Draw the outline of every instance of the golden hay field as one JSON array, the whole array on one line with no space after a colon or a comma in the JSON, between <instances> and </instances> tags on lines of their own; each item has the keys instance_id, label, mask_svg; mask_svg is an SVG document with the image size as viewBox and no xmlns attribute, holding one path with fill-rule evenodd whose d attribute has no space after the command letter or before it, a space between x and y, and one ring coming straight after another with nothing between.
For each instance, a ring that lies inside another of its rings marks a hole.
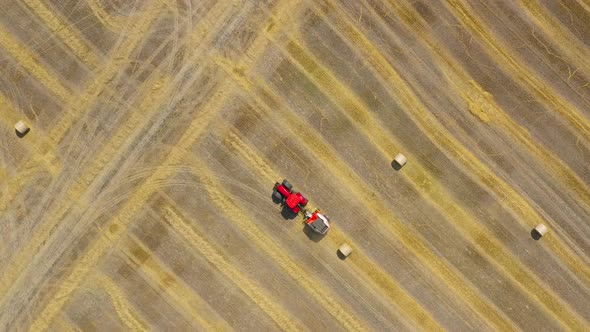
<instances>
[{"instance_id":1,"label":"golden hay field","mask_svg":"<svg viewBox=\"0 0 590 332\"><path fill-rule=\"evenodd\" d=\"M0 331L235 330L310 330L314 331L459 330L590 330L590 2L586 0L134 0L4 0L0 17ZM334 221L326 237L313 236L299 217L289 220L271 198L273 184L286 178ZM410 162L399 171L391 168L392 157L401 151ZM17 137L13 124L23 119L32 129L25 137ZM339 259L336 249L345 242L355 249L348 259ZM533 239L531 229L544 223L550 231L540 240Z\"/></svg>"}]
</instances>

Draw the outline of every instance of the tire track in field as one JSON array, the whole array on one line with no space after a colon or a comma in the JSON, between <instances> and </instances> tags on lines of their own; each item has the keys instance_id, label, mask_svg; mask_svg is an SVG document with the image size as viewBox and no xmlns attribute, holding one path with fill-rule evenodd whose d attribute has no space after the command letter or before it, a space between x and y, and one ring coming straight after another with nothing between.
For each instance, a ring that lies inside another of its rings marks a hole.
<instances>
[{"instance_id":1,"label":"tire track in field","mask_svg":"<svg viewBox=\"0 0 590 332\"><path fill-rule=\"evenodd\" d=\"M184 282L176 277L173 271L166 267L149 248L148 248L136 237L132 235L128 235L124 245L119 244L118 248L136 268L145 281L155 289L159 289L166 298L170 300L173 307L180 310L179 313L189 319L197 323L207 331L231 331L232 329L224 319L202 298Z\"/></svg>"},{"instance_id":2,"label":"tire track in field","mask_svg":"<svg viewBox=\"0 0 590 332\"><path fill-rule=\"evenodd\" d=\"M175 173L174 168L164 168L153 173L148 177L127 202L111 220L105 228L109 232L105 232L83 252L72 268L71 272L61 284L54 295L46 305L31 326L31 330L45 330L53 319L61 310L69 298L91 271L111 248L113 243L117 243L122 236L127 232L127 228L139 211L157 189L150 185L154 182L172 177ZM227 89L229 85L225 82L209 100L187 129L178 143L178 148L171 151L165 158L167 165L177 165L181 163L187 149L192 146L205 130L209 122L214 119L220 106L227 99Z\"/></svg>"},{"instance_id":3,"label":"tire track in field","mask_svg":"<svg viewBox=\"0 0 590 332\"><path fill-rule=\"evenodd\" d=\"M122 17L117 17L110 15L100 2L102 0L87 0L86 3L91 10L94 15L101 24L111 31L116 32L120 31L125 25L126 18Z\"/></svg>"},{"instance_id":4,"label":"tire track in field","mask_svg":"<svg viewBox=\"0 0 590 332\"><path fill-rule=\"evenodd\" d=\"M378 199L368 199L372 196L370 190L364 181L341 160L336 152L329 146L323 143L323 139L307 126L295 115L281 107L277 97L259 80L253 82L241 75L232 68L226 66L226 72L233 73L233 79L252 95L261 108L263 116L279 115L279 118L284 119L284 127L295 137L303 136L308 139L301 144L311 151L318 160L338 178L341 179L342 185L348 187L351 194L368 209L383 226L421 260L422 264L445 282L450 288L454 289L457 294L461 294L461 299L465 302L489 324L503 330L510 330L514 327L505 316L492 304L485 300L474 286L466 283L453 269L446 266L424 243L421 239L413 235L413 232L398 221L391 221L392 215L385 203Z\"/></svg>"},{"instance_id":5,"label":"tire track in field","mask_svg":"<svg viewBox=\"0 0 590 332\"><path fill-rule=\"evenodd\" d=\"M120 37L108 56L111 60L98 75L99 79L95 78L83 93L88 94L82 100L87 103L88 108L96 104L100 100L99 96L103 94L109 93L107 102L112 102L114 100L116 107L120 105L127 106L124 101L117 100L114 96L117 92L112 89L107 83L116 82L111 85L117 85L116 78L120 83L125 77L124 70L132 65L135 73L126 78L129 79L135 78L143 73L146 67L151 66L151 62L163 49L172 38L175 38L175 31L165 38L161 43L143 62L135 61L129 58L135 50L141 51L140 46L150 40L152 35L147 33L156 26L156 23L163 12L164 4L157 2L152 2L149 7L134 11L133 16L134 19L129 18L130 23L125 26L130 27L118 35L125 37ZM76 121L80 121L79 118L87 117L89 113L78 110L82 107L78 107L75 111L83 115L79 117L74 114L69 113L62 117L59 122L53 129L50 134L57 142L60 142ZM74 136L78 138L82 129L79 127ZM69 148L64 159L70 156L71 151ZM137 90L130 97L138 96ZM176 47L169 53L176 53ZM74 107L76 106L78 101L74 100ZM154 73L150 73L149 77Z\"/></svg>"},{"instance_id":6,"label":"tire track in field","mask_svg":"<svg viewBox=\"0 0 590 332\"><path fill-rule=\"evenodd\" d=\"M355 252L354 259L346 258L355 264L355 271L359 276L363 276L371 282L374 288L378 288L382 291L381 296L385 297L393 303L397 309L403 312L407 319L414 321L422 329L429 331L434 331L443 329L420 304L416 301L384 271L359 248L352 243ZM223 143L234 153L238 155L250 172L256 174L256 178L265 179L267 183L272 183L281 176L273 170L275 169L269 165L271 163L258 153L254 151L250 145L239 138L238 134L233 130L229 130L224 137ZM322 243L329 241L332 247L338 247L337 243L342 243L346 242L350 244L352 240L344 235L338 228L331 227L330 231L330 235L323 239Z\"/></svg>"},{"instance_id":7,"label":"tire track in field","mask_svg":"<svg viewBox=\"0 0 590 332\"><path fill-rule=\"evenodd\" d=\"M20 273L37 254L49 237L54 231L64 214L72 204L77 203L79 198L74 195L69 195L67 200L62 203L61 207L57 208L57 212L55 218L48 218L54 223L48 224L46 223L41 225L41 230L35 233L32 239L27 243L27 247L20 252L18 257L12 261L0 279L0 294L15 283L15 279L19 277ZM103 149L103 154L98 156L103 157L107 154L114 158L115 154L110 152L116 152L127 140L127 138L133 131L133 127L144 122L145 120L146 107L155 107L149 104L150 101L155 101L153 92L161 92L162 89L152 90L150 85L145 83L144 87L152 91L143 103L130 117L131 122L125 123L122 129L118 130L115 134L113 139L106 145L106 148L111 147L111 151ZM96 175L100 167L96 166L97 163L104 163L108 162L106 157L94 162L91 169L92 175ZM145 20L149 24L157 17L157 11L154 10L151 16ZM130 53L134 46L126 48ZM88 180L88 176L82 179L83 180ZM46 221L48 213L50 212L46 211ZM14 279L8 282L7 279ZM148 83L153 83L149 80Z\"/></svg>"},{"instance_id":8,"label":"tire track in field","mask_svg":"<svg viewBox=\"0 0 590 332\"><path fill-rule=\"evenodd\" d=\"M114 32L119 32L125 25L127 20L128 20L132 17L126 16L118 16L110 14L106 8L101 4L101 0L87 0L86 3L98 21L104 26L108 29ZM153 0L163 6L167 7L178 15L177 7L173 6L168 0Z\"/></svg>"},{"instance_id":9,"label":"tire track in field","mask_svg":"<svg viewBox=\"0 0 590 332\"><path fill-rule=\"evenodd\" d=\"M444 151L448 151L454 157L449 160L459 160L463 162L456 166L468 166L470 171L465 174L477 176L472 180L490 189L499 199L501 203L512 211L523 226L528 230L540 223L546 223L542 216L532 208L530 204L505 182L499 178L484 164L454 139L452 135L432 116L399 75L387 62L365 37L353 27L345 27L345 35L359 45L355 49L363 51L362 55L370 61L375 73L382 76L384 80L392 82L391 86L394 91L399 91L400 100L405 104L407 110L412 111L407 113L429 138L434 143ZM577 262L576 255L567 247L563 241L552 236L550 241L555 242L555 247L559 247L558 253L572 271L585 281L590 283L590 267L584 265ZM382 73L388 73L385 78Z\"/></svg>"},{"instance_id":10,"label":"tire track in field","mask_svg":"<svg viewBox=\"0 0 590 332\"><path fill-rule=\"evenodd\" d=\"M564 27L536 0L518 0L518 7L528 12L528 17L534 22L536 26L542 29L546 35L550 37L554 46L558 48L570 59L576 61L578 65L575 70L582 69L586 75L590 74L587 70L590 70L590 53L587 46L565 27ZM572 48L575 50L572 53Z\"/></svg>"},{"instance_id":11,"label":"tire track in field","mask_svg":"<svg viewBox=\"0 0 590 332\"><path fill-rule=\"evenodd\" d=\"M488 233L474 217L449 200L450 194L417 163L412 169L415 173L404 172L413 179L409 182L448 220L452 220L457 230L466 241L470 242L483 257L488 257L488 261L517 286L523 293L540 300L544 307L549 310L549 314L554 313L553 319L565 323L572 322L579 325L583 319L568 311L563 309L565 303L548 291L530 270L513 263L512 254L503 244L493 238L486 237ZM381 125L374 120L364 106L330 73L323 69L297 42L286 37L282 39L287 42L286 50L295 61L299 63L299 69L307 73L308 78L315 83L326 96L331 96L326 91L336 91L332 94L339 96L333 102L341 107L349 118L381 152L385 160L399 150L394 148L398 145L391 139ZM561 321L562 316L570 316Z\"/></svg>"},{"instance_id":12,"label":"tire track in field","mask_svg":"<svg viewBox=\"0 0 590 332\"><path fill-rule=\"evenodd\" d=\"M445 5L466 28L487 46L484 50L500 65L505 68L507 73L510 73L525 84L522 85L543 101L548 104L572 126L582 134L581 136L588 144L590 140L590 121L583 116L577 109L558 94L553 92L540 78L521 61L516 60L508 54L506 50L511 49L501 39L495 38L488 33L491 29L482 24L483 20L478 20L473 11L469 10L457 0L446 0Z\"/></svg>"},{"instance_id":13,"label":"tire track in field","mask_svg":"<svg viewBox=\"0 0 590 332\"><path fill-rule=\"evenodd\" d=\"M120 39L114 51L108 56L113 59L102 68L83 93L68 100L65 107L67 112L50 131L49 136L52 141L57 143L61 141L74 122L87 112L96 101L98 96L108 88L108 83L112 81L124 68L129 62L129 57L134 50L138 47L158 17L159 11L162 7L155 5L144 10L145 15L140 17L131 23L127 31L122 32L126 37Z\"/></svg>"},{"instance_id":14,"label":"tire track in field","mask_svg":"<svg viewBox=\"0 0 590 332\"><path fill-rule=\"evenodd\" d=\"M0 293L6 293L10 289L16 289L15 285L21 278L21 273L27 268L40 251L47 247L46 243L58 227L64 227L62 221L73 206L79 208L79 202L86 191L112 159L118 158L124 154L125 149L120 148L127 142L134 132L141 131L143 126L137 126L150 119L146 114L154 114L160 105L164 104L175 84L165 76L161 78L153 78L147 83L154 83L153 87L149 84L145 85L154 88L143 101L140 107L136 108L123 126L118 129L111 140L101 151L84 174L70 189L62 200L60 205L45 213L45 219L49 221L42 224L41 229L35 233L25 248L18 253L17 257L11 261L0 280ZM208 14L199 29L195 29L195 35L205 37L205 33L209 30L207 25L208 19L216 19L221 25L223 21L223 14L228 14L229 5L217 7ZM86 207L93 203L91 198L86 197ZM0 309L8 298L6 295L0 303ZM199 59L203 54L196 53L193 60ZM199 38L191 38L193 42L203 41ZM181 74L175 81L183 79ZM213 38L212 34L207 38Z\"/></svg>"},{"instance_id":15,"label":"tire track in field","mask_svg":"<svg viewBox=\"0 0 590 332\"><path fill-rule=\"evenodd\" d=\"M162 217L165 221L178 235L186 240L190 246L196 248L209 263L229 279L241 290L276 323L279 328L289 331L299 331L304 330L304 325L297 319L285 312L283 308L279 307L269 294L258 284L245 275L237 268L225 259L214 245L207 241L203 235L196 231L185 220L185 219L170 207L165 207L162 212Z\"/></svg>"},{"instance_id":16,"label":"tire track in field","mask_svg":"<svg viewBox=\"0 0 590 332\"><path fill-rule=\"evenodd\" d=\"M111 299L117 315L128 331L136 331L140 332L147 331L146 322L141 319L127 299L127 298L123 290L107 276L102 274L96 277L97 285L108 294Z\"/></svg>"},{"instance_id":17,"label":"tire track in field","mask_svg":"<svg viewBox=\"0 0 590 332\"><path fill-rule=\"evenodd\" d=\"M36 79L53 95L62 101L68 100L72 92L57 79L55 75L46 70L41 64L39 58L26 48L19 44L19 42L3 29L0 28L0 45L13 59Z\"/></svg>"},{"instance_id":18,"label":"tire track in field","mask_svg":"<svg viewBox=\"0 0 590 332\"><path fill-rule=\"evenodd\" d=\"M575 0L580 6L584 8L586 12L590 12L590 2L586 2L585 0Z\"/></svg>"},{"instance_id":19,"label":"tire track in field","mask_svg":"<svg viewBox=\"0 0 590 332\"><path fill-rule=\"evenodd\" d=\"M80 34L70 28L70 25L66 23L60 18L49 8L41 2L36 0L24 0L24 3L31 9L34 14L41 19L46 26L50 29L53 34L73 51L76 57L78 57L84 63L94 69L98 67L101 61L99 59L92 49Z\"/></svg>"},{"instance_id":20,"label":"tire track in field","mask_svg":"<svg viewBox=\"0 0 590 332\"><path fill-rule=\"evenodd\" d=\"M97 176L99 171L103 169L110 159L121 155L121 153L117 154L121 147L131 135L134 127L143 127L137 125L142 123L146 119L145 114L150 108L155 108L150 104L155 104L156 100L155 96L162 93L161 87L167 85L168 77L162 74L157 78L150 77L143 85L142 88L138 90L137 95L147 94L148 96L142 102L137 110L129 116L123 125L123 129L116 132L110 142L104 145L98 156L88 170L88 172L84 173L81 179L76 179L75 187L71 189L74 193L67 196L72 198L66 202L70 203L78 200L84 189L88 188L93 179ZM65 211L69 206L63 206L61 211ZM156 52L158 51L165 45L161 45ZM60 217L59 219L64 215L57 213Z\"/></svg>"},{"instance_id":21,"label":"tire track in field","mask_svg":"<svg viewBox=\"0 0 590 332\"><path fill-rule=\"evenodd\" d=\"M469 107L478 109L476 116L486 118L489 125L494 125L505 132L512 140L521 144L526 151L539 161L539 165L544 166L548 168L547 173L552 179L560 183L560 188L571 194L575 194L574 200L587 211L590 211L590 191L586 184L576 174L568 165L533 139L528 130L517 123L498 106L491 95L464 73L461 73L458 68L453 68L454 72L445 72L449 76L447 81L459 91L463 91L462 96L463 99ZM557 224L555 228L562 229Z\"/></svg>"},{"instance_id":22,"label":"tire track in field","mask_svg":"<svg viewBox=\"0 0 590 332\"><path fill-rule=\"evenodd\" d=\"M38 178L35 176L42 173L46 170L42 167L47 164L46 160L35 157L29 159L29 162L19 171L19 175L22 175L21 179L17 179L17 181L12 181L6 186L2 187L3 194L0 198L0 211L3 213L7 213L9 205L11 204L21 191L22 187L26 185L29 180L35 180Z\"/></svg>"},{"instance_id":23,"label":"tire track in field","mask_svg":"<svg viewBox=\"0 0 590 332\"><path fill-rule=\"evenodd\" d=\"M60 119L58 125L54 127L49 136L54 136L55 144L59 143L65 134L71 127L77 116L75 115L72 117ZM80 101L75 99L72 103L77 107L76 111L81 111L77 114L81 117L84 113L81 108L90 107L92 103L96 103L96 96L102 94L105 90L109 88L106 84L106 82L110 82L114 76L112 77L106 77L103 81L105 84L101 87L103 91L97 91L93 96L89 96L85 99L89 102L83 106L78 106L76 103ZM138 45L141 39L134 39L125 45L128 51L116 50L114 52L113 58L122 58L127 57L131 53L127 52L132 50L133 45ZM166 43L172 36L170 36L154 51L152 55L146 62L148 62L156 56L158 52L162 50ZM113 68L112 72L116 75L118 71L122 70L122 66L129 64L120 60L118 63L119 67ZM28 177L22 176L19 171L15 183L23 182ZM48 153L49 148L46 144L42 153ZM143 90L138 90L141 92L137 92L133 95L140 95ZM100 87L100 81L95 85ZM148 19L148 21L153 21L152 19ZM136 36L140 36L139 34L135 34ZM85 93L89 93L88 89ZM10 200L15 198L13 196Z\"/></svg>"},{"instance_id":24,"label":"tire track in field","mask_svg":"<svg viewBox=\"0 0 590 332\"><path fill-rule=\"evenodd\" d=\"M495 18L498 25L505 25L509 32L517 37L522 43L523 47L525 47L532 53L566 85L570 88L572 92L579 96L583 104L590 105L590 103L583 93L576 89L570 82L571 78L579 72L579 69L583 69L586 74L590 68L586 65L576 67L573 71L564 58L570 55L569 60L587 62L582 60L579 56L575 56L576 53L569 52L559 44L555 46L555 42L549 41L550 45L545 43L538 35L534 26L534 21L531 34L535 41L543 47L545 54L536 46L534 42L528 41L524 36L520 36L517 31L507 23L503 15L499 15L497 11L484 2L480 1L482 7L486 10ZM559 59L568 69L568 74L567 78L563 77L552 59ZM575 45L576 41L576 37L572 35L573 40L563 40L561 44ZM548 31L542 27L542 33L547 36ZM554 89L555 94L559 96L559 89ZM567 102L568 98L564 96L562 99ZM534 69L530 69L530 73L534 73ZM585 84L590 84L587 79ZM546 81L550 82L553 80L549 79ZM515 29L519 31L519 26ZM481 23L485 24L483 19ZM579 114L584 117L583 113ZM500 40L499 36L496 40ZM550 86L547 83L545 85ZM588 76L584 75L585 78Z\"/></svg>"},{"instance_id":25,"label":"tire track in field","mask_svg":"<svg viewBox=\"0 0 590 332\"><path fill-rule=\"evenodd\" d=\"M66 123L69 121L64 121L63 118L61 122L62 126L60 127L64 128L64 130L61 134L61 136L65 135L65 131L71 126L71 123ZM152 56L152 57L156 56L159 51L165 46L165 41L154 53ZM150 61L151 57L150 59L146 60L147 61L145 62ZM15 195L19 192L15 191ZM125 64L123 63L121 62L121 64ZM102 93L101 91L99 94ZM168 40L170 38L169 36ZM18 180L17 183L19 183ZM28 179L31 180L33 179ZM143 68L143 65L142 66Z\"/></svg>"}]
</instances>

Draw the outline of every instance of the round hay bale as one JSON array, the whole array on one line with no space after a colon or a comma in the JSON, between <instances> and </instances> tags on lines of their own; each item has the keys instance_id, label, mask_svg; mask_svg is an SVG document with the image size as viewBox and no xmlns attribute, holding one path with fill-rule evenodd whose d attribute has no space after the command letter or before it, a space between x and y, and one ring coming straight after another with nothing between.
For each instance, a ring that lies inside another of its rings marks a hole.
<instances>
[{"instance_id":1,"label":"round hay bale","mask_svg":"<svg viewBox=\"0 0 590 332\"><path fill-rule=\"evenodd\" d=\"M533 229L540 235L538 236L542 236L547 233L548 229L544 224L539 224Z\"/></svg>"},{"instance_id":2,"label":"round hay bale","mask_svg":"<svg viewBox=\"0 0 590 332\"><path fill-rule=\"evenodd\" d=\"M347 244L345 243L341 245L338 250L344 257L348 257L352 252L352 248Z\"/></svg>"},{"instance_id":3,"label":"round hay bale","mask_svg":"<svg viewBox=\"0 0 590 332\"><path fill-rule=\"evenodd\" d=\"M24 122L24 121L21 120L15 124L15 129L18 135L20 136L24 136L30 129Z\"/></svg>"},{"instance_id":4,"label":"round hay bale","mask_svg":"<svg viewBox=\"0 0 590 332\"><path fill-rule=\"evenodd\" d=\"M407 162L407 159L403 154L399 153L394 157L393 163L392 163L394 168L397 170L401 169Z\"/></svg>"}]
</instances>

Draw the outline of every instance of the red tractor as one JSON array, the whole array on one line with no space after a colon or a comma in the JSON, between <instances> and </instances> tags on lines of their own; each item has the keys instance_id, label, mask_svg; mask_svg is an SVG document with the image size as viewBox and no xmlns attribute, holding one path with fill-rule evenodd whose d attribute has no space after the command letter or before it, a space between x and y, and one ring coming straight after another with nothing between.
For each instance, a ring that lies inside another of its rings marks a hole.
<instances>
[{"instance_id":1,"label":"red tractor","mask_svg":"<svg viewBox=\"0 0 590 332\"><path fill-rule=\"evenodd\" d=\"M273 195L276 199L289 207L293 213L298 214L302 208L304 208L309 201L299 192L295 193L291 185L285 178L282 183L283 184L275 183L273 190Z\"/></svg>"},{"instance_id":2,"label":"red tractor","mask_svg":"<svg viewBox=\"0 0 590 332\"><path fill-rule=\"evenodd\" d=\"M281 184L275 183L273 190L273 198L278 202L280 202L288 207L293 213L297 214L303 210L305 223L309 227L315 232L323 235L326 234L330 227L329 218L323 214L319 213L319 209L317 209L311 213L306 210L305 207L309 201L299 192L295 192L290 184L285 178Z\"/></svg>"}]
</instances>

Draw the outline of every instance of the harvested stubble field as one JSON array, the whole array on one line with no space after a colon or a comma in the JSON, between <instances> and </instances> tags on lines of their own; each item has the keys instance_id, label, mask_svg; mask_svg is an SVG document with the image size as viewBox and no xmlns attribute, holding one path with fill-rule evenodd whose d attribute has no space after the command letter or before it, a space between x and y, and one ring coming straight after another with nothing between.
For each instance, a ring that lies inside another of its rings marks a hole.
<instances>
[{"instance_id":1,"label":"harvested stubble field","mask_svg":"<svg viewBox=\"0 0 590 332\"><path fill-rule=\"evenodd\" d=\"M41 330L318 330L590 330L590 3L586 0L445 1L387 0L136 0L3 0L0 18L0 196L0 331ZM327 236L319 239L304 228L301 218L285 219L271 198L272 185L285 177L333 220ZM397 172L389 164L398 151L408 156L409 163ZM530 232L539 222L548 226L549 233L536 242ZM341 261L335 251L345 241L355 249L351 256ZM13 125L23 118L32 130L19 139Z\"/></svg>"}]
</instances>

